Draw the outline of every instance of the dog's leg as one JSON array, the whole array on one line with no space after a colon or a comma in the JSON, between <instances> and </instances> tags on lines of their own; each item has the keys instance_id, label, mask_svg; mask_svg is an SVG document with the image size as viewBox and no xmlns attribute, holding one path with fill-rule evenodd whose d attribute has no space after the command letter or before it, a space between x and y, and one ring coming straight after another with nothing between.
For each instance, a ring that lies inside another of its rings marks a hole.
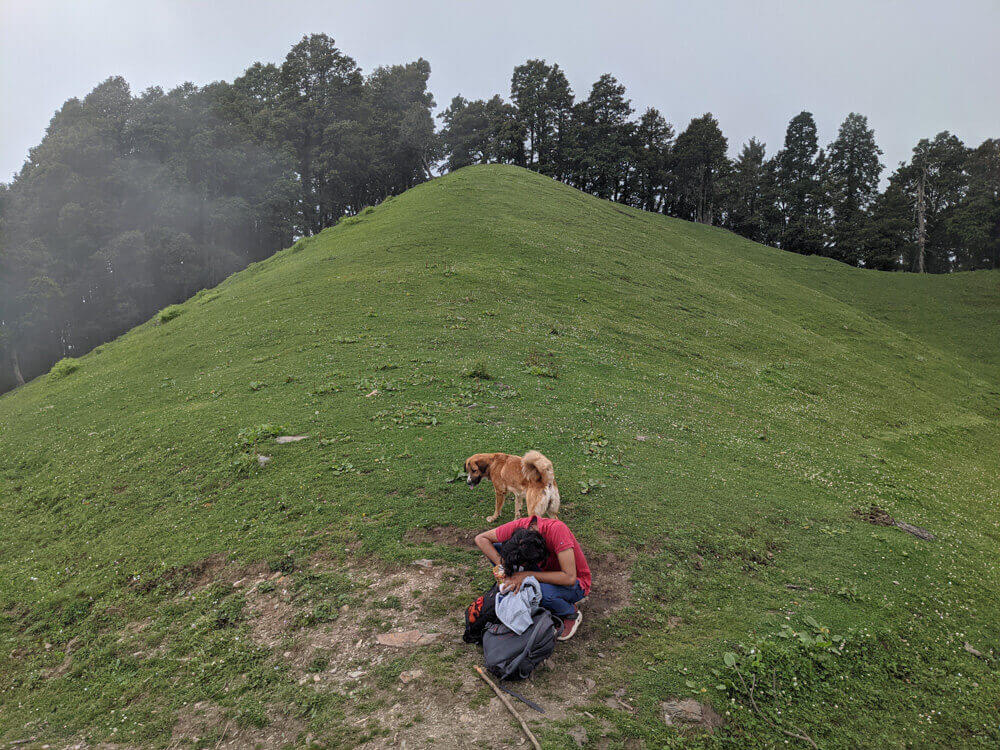
<instances>
[{"instance_id":1,"label":"dog's leg","mask_svg":"<svg viewBox=\"0 0 1000 750\"><path fill-rule=\"evenodd\" d=\"M506 498L506 493L495 487L495 511L493 515L485 517L487 521L492 522L499 518L503 506Z\"/></svg>"},{"instance_id":2,"label":"dog's leg","mask_svg":"<svg viewBox=\"0 0 1000 750\"><path fill-rule=\"evenodd\" d=\"M516 519L521 517L521 512L522 496L516 493L515 493L514 497L515 507L515 519Z\"/></svg>"}]
</instances>

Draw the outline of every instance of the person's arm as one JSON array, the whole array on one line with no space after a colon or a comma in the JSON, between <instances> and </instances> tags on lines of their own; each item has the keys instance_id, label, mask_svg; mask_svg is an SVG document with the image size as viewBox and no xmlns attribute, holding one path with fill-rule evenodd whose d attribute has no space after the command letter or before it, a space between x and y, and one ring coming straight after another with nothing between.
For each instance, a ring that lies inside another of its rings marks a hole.
<instances>
[{"instance_id":1,"label":"person's arm","mask_svg":"<svg viewBox=\"0 0 1000 750\"><path fill-rule=\"evenodd\" d=\"M501 564L501 559L499 554L493 545L498 542L497 535L497 527L488 531L478 534L475 538L475 544L491 562L495 565Z\"/></svg>"},{"instance_id":2,"label":"person's arm","mask_svg":"<svg viewBox=\"0 0 1000 750\"><path fill-rule=\"evenodd\" d=\"M508 575L505 581L504 588L506 592L516 592L521 588L524 579L529 576L535 577L539 582L571 587L577 583L577 573L573 548L568 548L558 553L557 557L560 567L560 571L524 571Z\"/></svg>"}]
</instances>

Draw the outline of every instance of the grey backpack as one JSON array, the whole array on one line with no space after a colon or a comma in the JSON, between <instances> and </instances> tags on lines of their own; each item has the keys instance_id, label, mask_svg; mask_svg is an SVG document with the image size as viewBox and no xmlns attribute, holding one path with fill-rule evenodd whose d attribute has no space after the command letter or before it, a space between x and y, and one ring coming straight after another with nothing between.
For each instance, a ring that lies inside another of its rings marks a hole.
<instances>
[{"instance_id":1,"label":"grey backpack","mask_svg":"<svg viewBox=\"0 0 1000 750\"><path fill-rule=\"evenodd\" d=\"M552 654L556 641L556 637L560 623L547 609L539 608L533 613L531 626L519 635L500 622L489 623L483 635L483 650L487 669L501 680L519 680L527 678L537 666Z\"/></svg>"}]
</instances>

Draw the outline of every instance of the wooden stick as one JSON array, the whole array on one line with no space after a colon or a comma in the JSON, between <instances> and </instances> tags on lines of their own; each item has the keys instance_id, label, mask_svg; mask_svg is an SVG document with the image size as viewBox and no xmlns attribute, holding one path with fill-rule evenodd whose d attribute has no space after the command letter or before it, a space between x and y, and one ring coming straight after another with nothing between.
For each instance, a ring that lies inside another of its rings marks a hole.
<instances>
[{"instance_id":1,"label":"wooden stick","mask_svg":"<svg viewBox=\"0 0 1000 750\"><path fill-rule=\"evenodd\" d=\"M227 722L224 728L221 736L216 744L215 749L216 750L220 747L228 731L231 722Z\"/></svg>"},{"instance_id":2,"label":"wooden stick","mask_svg":"<svg viewBox=\"0 0 1000 750\"><path fill-rule=\"evenodd\" d=\"M481 678L489 685L511 713L518 721L526 736L532 744L535 750L541 750L541 746L525 722L514 707L510 701L485 673L480 666L475 665L475 668Z\"/></svg>"}]
</instances>

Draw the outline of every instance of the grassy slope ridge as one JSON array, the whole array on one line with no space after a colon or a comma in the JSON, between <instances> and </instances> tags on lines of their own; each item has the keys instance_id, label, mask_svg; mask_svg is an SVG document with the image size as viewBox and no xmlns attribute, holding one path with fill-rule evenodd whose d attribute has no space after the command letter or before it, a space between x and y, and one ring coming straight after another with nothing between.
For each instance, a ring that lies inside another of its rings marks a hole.
<instances>
[{"instance_id":1,"label":"grassy slope ridge","mask_svg":"<svg viewBox=\"0 0 1000 750\"><path fill-rule=\"evenodd\" d=\"M1000 360L1000 275L994 272L937 277L865 272L756 245L731 234L602 202L523 169L490 166L466 169L432 181L254 266L185 303L176 319L144 325L81 359L75 373L38 379L0 401L0 742L32 736L167 744L175 710L184 702L214 698L242 722L277 694L300 709L304 699L281 677L280 656L250 649L237 628L200 629L211 602L183 603L139 584L220 551L246 563L288 554L294 560L356 540L359 555L398 564L429 556L475 572L469 591L485 581L472 553L404 542L409 529L446 523L479 530L492 506L491 493L448 482L472 451L540 449L555 461L568 520L589 552L615 551L632 562L631 605L592 630L607 658L576 665L627 692L635 713L594 707L613 742L639 736L654 746L677 737L660 719L659 700L698 691L722 710L726 699L709 670L722 666L722 652L811 618L839 633L871 631L867 657L841 657L833 678L790 688L780 719L807 731L822 746L930 744L973 745L995 743L1000 680L989 655L1000 619L998 429ZM273 461L242 475L238 434L266 422L311 438L290 446L260 445ZM136 621L150 621L173 659L129 659L115 635ZM851 509L873 503L938 535L932 543L852 518ZM768 746L786 738L736 708L728 731ZM310 728L331 734L340 716L331 703L301 708ZM493 380L464 378L463 369L482 359ZM222 681L260 674L220 699ZM74 636L73 669L54 672Z\"/></svg>"}]
</instances>

